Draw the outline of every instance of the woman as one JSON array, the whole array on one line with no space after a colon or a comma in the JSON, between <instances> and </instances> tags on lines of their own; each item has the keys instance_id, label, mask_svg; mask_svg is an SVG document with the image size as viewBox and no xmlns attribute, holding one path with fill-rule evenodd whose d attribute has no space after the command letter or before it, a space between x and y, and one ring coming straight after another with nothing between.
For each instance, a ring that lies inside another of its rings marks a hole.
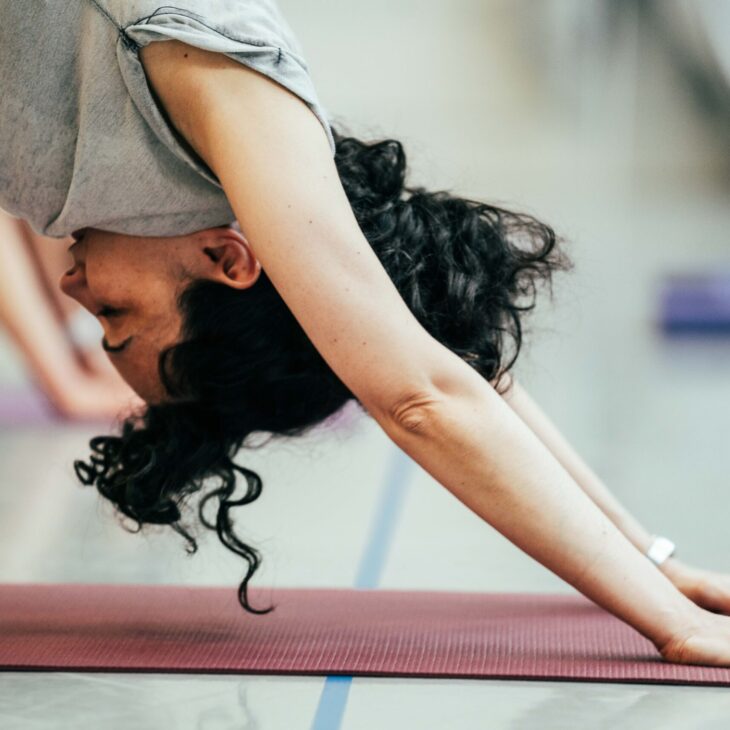
<instances>
[{"instance_id":1,"label":"woman","mask_svg":"<svg viewBox=\"0 0 730 730\"><path fill-rule=\"evenodd\" d=\"M231 510L258 498L262 481L232 459L252 432L298 435L355 398L391 439L458 498L534 558L647 637L668 661L730 665L730 618L711 612L730 609L728 577L698 570L669 557L658 569L644 554L652 541L563 441L508 373L521 343L520 313L532 307L536 284L569 265L550 228L532 218L447 194L404 187L405 157L397 140L366 143L336 132L320 105L296 40L273 2L185 2L182 8L151 3L91 0L52 13L41 3L3 11L0 62L11 91L3 99L1 204L49 236L75 234L74 265L61 279L61 288L99 318L105 330L104 346L117 369L148 406L123 424L121 434L93 439L89 462L76 461L77 474L139 523L169 524L197 548L179 509L213 477L217 487L200 500L199 519L250 566L238 594L248 611L247 586L260 557L233 532ZM31 36L54 55L52 65L26 43ZM218 497L215 524L203 517L203 506ZM245 496L234 498L236 472L245 477ZM33 181L53 180L52 169L65 184L40 188ZM507 355L506 336L515 340L512 358Z\"/></svg>"}]
</instances>

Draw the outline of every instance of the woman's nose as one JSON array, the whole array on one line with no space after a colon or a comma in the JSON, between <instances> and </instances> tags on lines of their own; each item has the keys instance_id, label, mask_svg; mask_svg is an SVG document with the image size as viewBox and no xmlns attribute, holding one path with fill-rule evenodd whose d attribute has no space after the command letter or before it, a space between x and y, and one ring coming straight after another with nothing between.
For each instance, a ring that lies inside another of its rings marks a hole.
<instances>
[{"instance_id":1,"label":"woman's nose","mask_svg":"<svg viewBox=\"0 0 730 730\"><path fill-rule=\"evenodd\" d=\"M59 287L63 293L79 302L83 306L90 310L90 305L87 285L86 287L85 267L83 263L74 263L74 265L62 275L59 281Z\"/></svg>"}]
</instances>

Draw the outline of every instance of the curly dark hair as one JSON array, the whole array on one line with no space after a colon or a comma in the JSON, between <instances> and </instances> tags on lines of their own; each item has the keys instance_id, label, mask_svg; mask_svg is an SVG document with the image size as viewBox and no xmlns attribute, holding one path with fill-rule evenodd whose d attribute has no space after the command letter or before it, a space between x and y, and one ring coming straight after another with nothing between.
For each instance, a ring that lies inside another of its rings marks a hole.
<instances>
[{"instance_id":1,"label":"curly dark hair","mask_svg":"<svg viewBox=\"0 0 730 730\"><path fill-rule=\"evenodd\" d=\"M261 432L273 436L300 436L356 398L320 356L263 271L254 286L242 291L210 280L194 280L181 294L178 301L183 323L181 340L159 355L159 377L172 398L125 419L118 434L91 438L89 462L74 461L75 472L84 484L93 485L125 516L135 520L137 533L147 524L167 524L185 538L188 554L197 552L197 540L181 520L183 507L213 479L218 481L198 503L198 519L208 529L215 530L221 542L247 562L248 568L238 591L239 603L250 613L266 613L273 608L255 609L248 600L247 585L261 562L260 553L234 534L231 509L253 502L262 492L262 479L233 459L250 436ZM402 144L392 138L366 143L332 128L336 144L335 164L359 226L409 308L426 330L488 380L499 382L516 361L522 342L521 315L534 308L538 283L548 283L552 294L552 272L573 268L570 259L558 249L555 231L533 217L477 201L405 185L406 160ZM219 502L214 524L204 513L205 504L215 497ZM238 473L244 478L245 494L234 499Z\"/></svg>"}]
</instances>

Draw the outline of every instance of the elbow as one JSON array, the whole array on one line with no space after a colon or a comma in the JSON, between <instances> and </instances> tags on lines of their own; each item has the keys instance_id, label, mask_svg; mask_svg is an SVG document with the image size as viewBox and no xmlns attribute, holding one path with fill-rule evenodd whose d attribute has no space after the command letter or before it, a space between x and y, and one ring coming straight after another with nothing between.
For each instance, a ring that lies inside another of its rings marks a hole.
<instances>
[{"instance_id":1,"label":"elbow","mask_svg":"<svg viewBox=\"0 0 730 730\"><path fill-rule=\"evenodd\" d=\"M431 429L431 425L445 400L445 396L436 389L414 391L410 392L397 399L381 412L382 416L378 419L386 432L390 434L419 435L426 435Z\"/></svg>"},{"instance_id":2,"label":"elbow","mask_svg":"<svg viewBox=\"0 0 730 730\"><path fill-rule=\"evenodd\" d=\"M433 436L437 437L447 422L451 423L454 417L465 417L473 408L475 403L485 396L499 398L483 377L454 355L453 360L444 367L412 380L410 385L402 383L384 398L382 391L375 400L375 407L367 409L390 437L397 441L399 436Z\"/></svg>"}]
</instances>

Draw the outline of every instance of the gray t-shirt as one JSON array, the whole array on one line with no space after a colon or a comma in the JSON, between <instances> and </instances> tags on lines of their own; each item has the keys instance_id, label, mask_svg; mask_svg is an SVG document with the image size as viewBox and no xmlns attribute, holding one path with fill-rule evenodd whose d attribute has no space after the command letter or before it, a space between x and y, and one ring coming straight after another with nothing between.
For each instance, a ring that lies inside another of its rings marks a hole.
<instances>
[{"instance_id":1,"label":"gray t-shirt","mask_svg":"<svg viewBox=\"0 0 730 730\"><path fill-rule=\"evenodd\" d=\"M130 235L175 236L234 222L235 216L215 175L165 118L152 93L138 56L139 49L153 41L176 39L204 49L219 52L274 79L305 101L324 127L334 156L334 142L326 111L319 101L298 41L273 0L177 0L175 6L159 4L156 0L0 0L0 208L25 220L39 233L59 238L86 226Z\"/></svg>"}]
</instances>

